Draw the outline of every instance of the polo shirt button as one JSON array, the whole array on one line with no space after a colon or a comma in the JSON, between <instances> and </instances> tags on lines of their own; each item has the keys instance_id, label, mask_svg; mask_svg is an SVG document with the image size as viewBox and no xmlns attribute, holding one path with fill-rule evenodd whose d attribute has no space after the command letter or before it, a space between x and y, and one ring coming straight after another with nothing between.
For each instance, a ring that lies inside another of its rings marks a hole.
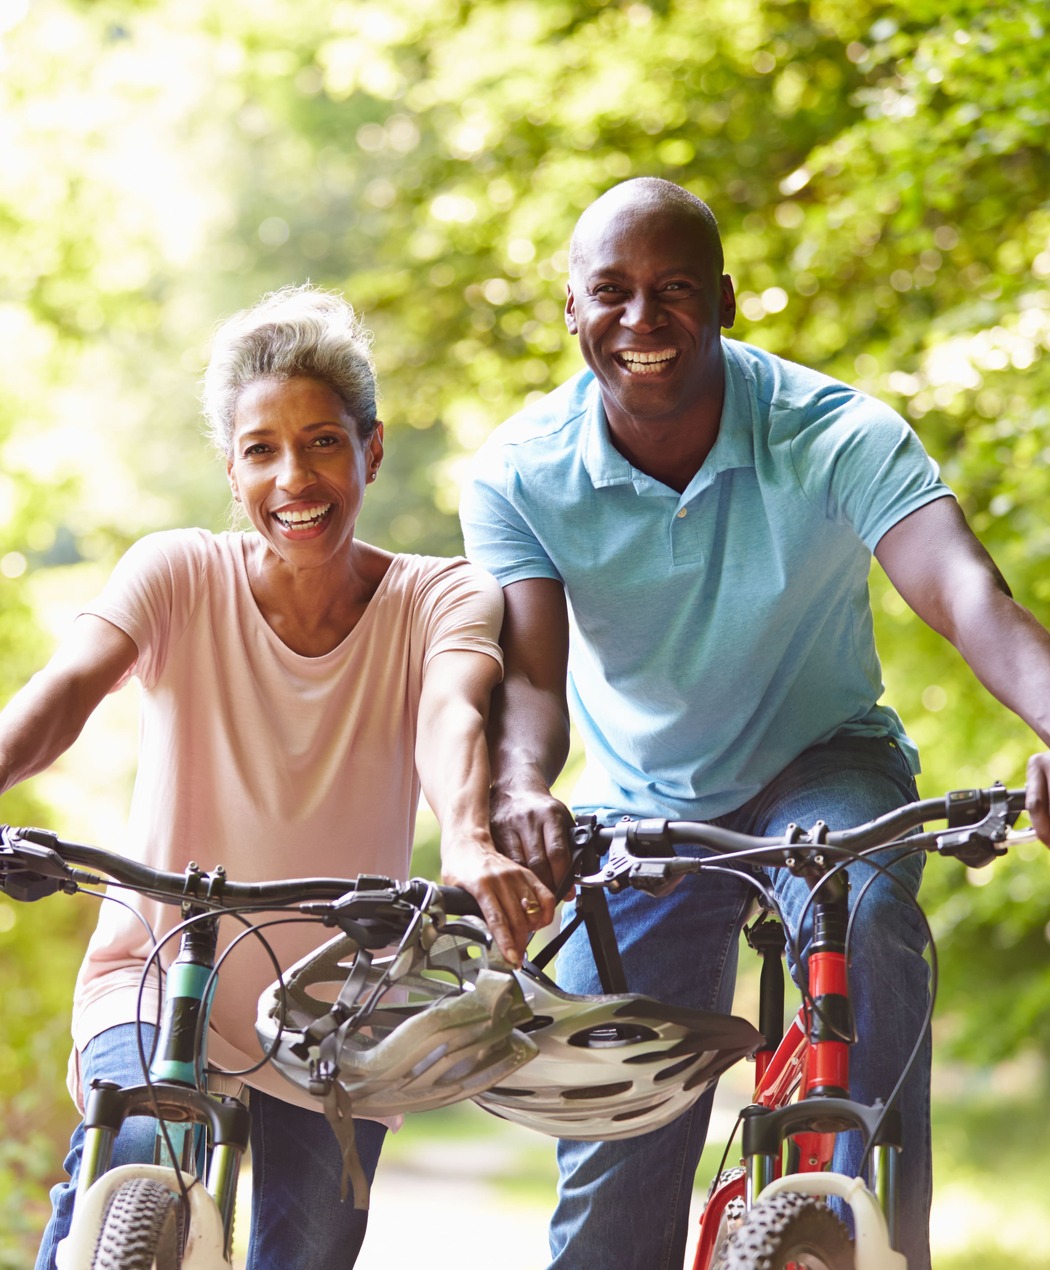
<instances>
[{"instance_id":1,"label":"polo shirt button","mask_svg":"<svg viewBox=\"0 0 1050 1270\"><path fill-rule=\"evenodd\" d=\"M687 516L687 509L682 507L677 513L677 518L681 519Z\"/></svg>"}]
</instances>

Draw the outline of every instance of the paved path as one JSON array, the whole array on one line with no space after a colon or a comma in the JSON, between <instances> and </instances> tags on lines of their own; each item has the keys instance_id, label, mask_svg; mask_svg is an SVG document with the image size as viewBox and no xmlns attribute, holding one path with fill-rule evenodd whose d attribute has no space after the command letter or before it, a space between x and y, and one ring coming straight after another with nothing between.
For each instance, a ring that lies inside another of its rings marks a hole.
<instances>
[{"instance_id":1,"label":"paved path","mask_svg":"<svg viewBox=\"0 0 1050 1270\"><path fill-rule=\"evenodd\" d=\"M453 1176L456 1160L446 1157L440 1171L414 1172L395 1165L383 1170L382 1182L374 1192L367 1239L357 1264L358 1270L404 1270L417 1266L432 1270L463 1270L464 1266L482 1270L541 1270L548 1262L546 1230L549 1207L511 1201L476 1176Z\"/></svg>"}]
</instances>

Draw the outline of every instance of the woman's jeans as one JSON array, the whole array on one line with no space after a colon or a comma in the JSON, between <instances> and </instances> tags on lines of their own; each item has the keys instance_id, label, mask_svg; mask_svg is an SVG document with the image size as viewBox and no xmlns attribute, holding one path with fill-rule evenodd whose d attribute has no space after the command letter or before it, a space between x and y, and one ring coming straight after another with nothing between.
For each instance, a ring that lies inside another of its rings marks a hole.
<instances>
[{"instance_id":1,"label":"woman's jeans","mask_svg":"<svg viewBox=\"0 0 1050 1270\"><path fill-rule=\"evenodd\" d=\"M850 934L850 986L858 1043L851 1048L851 1097L866 1104L889 1097L918 1043L918 1052L898 1103L903 1119L904 1146L899 1239L911 1270L929 1268L928 1228L932 1181L929 1102L931 1049L928 1032L920 1039L929 999L929 972L924 960L925 928L911 901L920 887L923 859L898 859L891 868L904 890L867 865L849 865L850 906L865 892ZM551 1224L552 1270L681 1270L685 1256L691 1188L707 1132L713 1089L671 1125L636 1138L610 1142L559 1142L560 1196ZM756 895L751 886L723 872L710 872L684 879L671 895L661 900L630 890L608 897L630 990L700 1010L731 1011L740 928ZM780 835L793 823L808 829L821 819L833 829L849 828L918 798L911 773L896 744L885 739L843 738L805 751L748 804L713 823L755 835ZM601 991L585 932L580 929L558 955L557 980L563 989L580 993ZM795 931L809 892L807 884L782 868L767 870L790 933ZM860 1156L859 1133L843 1134L833 1165L854 1176Z\"/></svg>"},{"instance_id":2,"label":"woman's jeans","mask_svg":"<svg viewBox=\"0 0 1050 1270\"><path fill-rule=\"evenodd\" d=\"M353 1207L352 1196L341 1203L342 1157L333 1132L322 1114L303 1109L253 1089L250 1094L252 1177L251 1230L247 1261L248 1270L346 1270L354 1265L364 1238L368 1214ZM80 1056L85 1088L92 1079L103 1078L132 1086L143 1083L134 1024L111 1028L93 1039ZM35 1270L53 1270L56 1245L69 1231L84 1139L83 1124L74 1131L65 1165L71 1179L52 1188L53 1215L45 1231ZM153 1162L156 1122L148 1117L128 1117L114 1143L113 1165ZM357 1120L355 1126L359 1154L369 1179L373 1178L387 1128L373 1121ZM153 1028L143 1028L147 1053L153 1042Z\"/></svg>"}]
</instances>

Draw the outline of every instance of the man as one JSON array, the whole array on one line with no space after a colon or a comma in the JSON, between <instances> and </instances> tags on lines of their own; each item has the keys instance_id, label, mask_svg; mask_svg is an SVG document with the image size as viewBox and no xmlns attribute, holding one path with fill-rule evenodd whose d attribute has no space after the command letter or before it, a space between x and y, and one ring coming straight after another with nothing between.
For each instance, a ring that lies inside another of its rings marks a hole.
<instances>
[{"instance_id":1,"label":"man","mask_svg":"<svg viewBox=\"0 0 1050 1270\"><path fill-rule=\"evenodd\" d=\"M461 510L468 553L504 585L506 675L495 722L492 816L500 847L550 884L565 871L569 815L549 792L568 750L566 686L588 759L573 805L608 822L622 815L705 819L760 835L825 820L834 828L859 823L914 798L915 749L892 710L877 704L882 688L866 586L872 551L910 607L958 648L987 687L1050 743L1050 635L1016 602L915 436L895 412L849 387L721 335L734 321L735 300L713 215L703 203L670 182L645 178L617 185L584 212L572 237L566 317L589 368L500 428L480 453ZM919 889L921 862L894 863L897 883L880 874L866 892L851 939L857 1044L852 1057L855 1098L888 1098L902 1073L906 1168L902 1244L912 1270L929 1266L929 1042L922 1036L928 997L923 933L909 898ZM619 1143L559 1143L560 1194L551 1229L552 1266L560 1270L677 1268L683 1264L689 1192L707 1127L709 1096L668 1128ZM701 1009L730 1008L738 933L751 893L736 878L709 872L658 902L630 891L610 901L631 989ZM597 989L585 942L575 938L559 957L558 981L573 992ZM1040 836L1050 843L1046 754L1029 763L1029 808ZM789 925L797 926L808 888L781 868L770 875ZM854 900L873 871L856 865L850 872ZM850 1169L860 1152L850 1141L835 1164Z\"/></svg>"}]
</instances>

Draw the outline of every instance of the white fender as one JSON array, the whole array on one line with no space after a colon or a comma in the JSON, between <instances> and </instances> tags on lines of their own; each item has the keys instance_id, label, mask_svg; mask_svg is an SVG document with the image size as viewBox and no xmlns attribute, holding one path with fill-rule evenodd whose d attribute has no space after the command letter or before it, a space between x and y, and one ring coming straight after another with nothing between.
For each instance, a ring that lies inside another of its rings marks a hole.
<instances>
[{"instance_id":1,"label":"white fender","mask_svg":"<svg viewBox=\"0 0 1050 1270\"><path fill-rule=\"evenodd\" d=\"M756 1206L772 1196L787 1192L839 1197L849 1204L853 1215L855 1230L855 1270L908 1270L905 1256L891 1248L884 1216L875 1197L862 1180L831 1172L814 1172L783 1176L769 1183L760 1193L755 1202Z\"/></svg>"},{"instance_id":2,"label":"white fender","mask_svg":"<svg viewBox=\"0 0 1050 1270\"><path fill-rule=\"evenodd\" d=\"M123 1182L136 1178L149 1178L159 1181L173 1191L177 1190L176 1173L168 1166L131 1164L117 1167L103 1174L76 1203L69 1235L56 1246L56 1265L59 1270L91 1270L103 1216L111 1195ZM183 1174L189 1200L188 1236L182 1263L183 1270L228 1270L231 1264L224 1254L224 1232L218 1208L203 1183L191 1175Z\"/></svg>"}]
</instances>

